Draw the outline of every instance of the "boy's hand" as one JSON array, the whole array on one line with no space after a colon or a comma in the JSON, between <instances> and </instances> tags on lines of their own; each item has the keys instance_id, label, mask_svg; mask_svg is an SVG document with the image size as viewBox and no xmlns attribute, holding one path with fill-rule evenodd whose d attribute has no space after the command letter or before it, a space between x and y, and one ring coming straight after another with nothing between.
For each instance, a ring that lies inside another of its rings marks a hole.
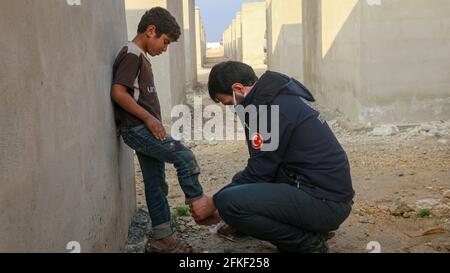
<instances>
[{"instance_id":1,"label":"boy's hand","mask_svg":"<svg viewBox=\"0 0 450 273\"><path fill-rule=\"evenodd\" d=\"M166 133L165 129L163 125L159 120L152 116L150 116L144 120L144 123L145 125L155 137L156 138L161 141L164 141L166 138Z\"/></svg>"},{"instance_id":2,"label":"boy's hand","mask_svg":"<svg viewBox=\"0 0 450 273\"><path fill-rule=\"evenodd\" d=\"M112 100L120 106L126 111L143 121L145 125L149 130L158 140L162 141L166 139L166 133L165 129L160 121L153 116L136 102L132 96L127 92L127 87L119 84L114 84L112 88L111 93Z\"/></svg>"}]
</instances>

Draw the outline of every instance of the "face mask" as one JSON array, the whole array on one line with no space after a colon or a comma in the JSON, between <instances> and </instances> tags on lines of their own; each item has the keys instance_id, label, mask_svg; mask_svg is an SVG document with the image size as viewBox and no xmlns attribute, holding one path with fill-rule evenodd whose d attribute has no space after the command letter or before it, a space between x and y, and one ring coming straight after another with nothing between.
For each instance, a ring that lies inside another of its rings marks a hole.
<instances>
[{"instance_id":1,"label":"face mask","mask_svg":"<svg viewBox=\"0 0 450 273\"><path fill-rule=\"evenodd\" d=\"M237 106L238 106L236 98L236 94L233 90L233 111L235 115L236 115L240 114L238 112ZM243 121L244 126L249 130L250 130L249 126L244 122L246 121ZM249 93L247 93L244 94L244 100L245 98L248 94Z\"/></svg>"},{"instance_id":2,"label":"face mask","mask_svg":"<svg viewBox=\"0 0 450 273\"><path fill-rule=\"evenodd\" d=\"M236 94L233 90L233 103L234 107L237 107L238 105L236 97ZM248 94L249 93L244 93L244 100Z\"/></svg>"}]
</instances>

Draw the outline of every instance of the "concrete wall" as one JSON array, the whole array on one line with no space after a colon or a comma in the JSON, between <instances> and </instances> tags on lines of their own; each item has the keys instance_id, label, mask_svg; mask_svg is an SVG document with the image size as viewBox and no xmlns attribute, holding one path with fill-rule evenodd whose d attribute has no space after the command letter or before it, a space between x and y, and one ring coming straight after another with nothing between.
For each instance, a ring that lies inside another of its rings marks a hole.
<instances>
[{"instance_id":1,"label":"concrete wall","mask_svg":"<svg viewBox=\"0 0 450 273\"><path fill-rule=\"evenodd\" d=\"M359 21L360 6L357 0L333 1L317 1L303 0L303 11L305 59L305 83L311 90L319 102L333 109L337 109L344 113L351 125L357 125L359 121L359 97L361 90L360 82L362 81L361 74L361 35Z\"/></svg>"},{"instance_id":2,"label":"concrete wall","mask_svg":"<svg viewBox=\"0 0 450 273\"><path fill-rule=\"evenodd\" d=\"M195 18L195 0L183 0L183 21L184 19L183 26L184 30L183 33L185 53L184 54L185 58L186 72L185 76L187 87L194 87L197 83L197 72L196 57L197 53L196 46Z\"/></svg>"},{"instance_id":3,"label":"concrete wall","mask_svg":"<svg viewBox=\"0 0 450 273\"><path fill-rule=\"evenodd\" d=\"M241 12L242 26L242 40L243 58L243 62L251 65L255 65L264 64L265 56L264 50L264 46L266 27L266 6L265 2L256 2L252 3L243 3Z\"/></svg>"},{"instance_id":4,"label":"concrete wall","mask_svg":"<svg viewBox=\"0 0 450 273\"><path fill-rule=\"evenodd\" d=\"M227 57L227 53L226 38L226 29L222 34L222 41L221 43L224 50L224 57Z\"/></svg>"},{"instance_id":5,"label":"concrete wall","mask_svg":"<svg viewBox=\"0 0 450 273\"><path fill-rule=\"evenodd\" d=\"M200 38L201 50L202 64L205 64L206 62L206 53L207 47L206 32L203 23L201 25L201 36Z\"/></svg>"},{"instance_id":6,"label":"concrete wall","mask_svg":"<svg viewBox=\"0 0 450 273\"><path fill-rule=\"evenodd\" d=\"M450 53L448 49L450 44L450 1L434 0L429 1L413 0L380 1L378 6L377 1L355 0L304 0L305 60L305 81L321 102L342 112L348 117L348 123L356 125L371 125L383 123L412 123L450 118Z\"/></svg>"},{"instance_id":7,"label":"concrete wall","mask_svg":"<svg viewBox=\"0 0 450 273\"><path fill-rule=\"evenodd\" d=\"M223 36L225 57L231 60L238 61L242 61L242 29L241 16L241 12L238 12L235 17L225 31L224 30Z\"/></svg>"},{"instance_id":8,"label":"concrete wall","mask_svg":"<svg viewBox=\"0 0 450 273\"><path fill-rule=\"evenodd\" d=\"M7 39L0 39L0 94L0 221L0 252L69 252L66 248L68 241L79 241L82 252L115 252L124 246L131 217L135 209L135 190L132 152L116 137L110 91L112 65L117 53L126 42L125 15L123 1L119 0L82 1L82 6L69 6L66 1L58 0L36 1L17 0L0 2L0 31Z\"/></svg>"},{"instance_id":9,"label":"concrete wall","mask_svg":"<svg viewBox=\"0 0 450 273\"><path fill-rule=\"evenodd\" d=\"M242 27L241 12L238 12L236 15L236 42L235 40L236 47L235 51L236 50L235 54L236 58L234 58L238 61L242 61Z\"/></svg>"},{"instance_id":10,"label":"concrete wall","mask_svg":"<svg viewBox=\"0 0 450 273\"><path fill-rule=\"evenodd\" d=\"M225 30L222 34L222 45L224 49L224 57L227 57L228 56L227 49L228 51L227 43L226 34L227 30L225 28Z\"/></svg>"},{"instance_id":11,"label":"concrete wall","mask_svg":"<svg viewBox=\"0 0 450 273\"><path fill-rule=\"evenodd\" d=\"M203 29L203 25L201 17L200 8L196 7L195 10L195 15L196 35L196 55L197 61L196 61L198 69L203 67L205 57L204 52L206 50L204 43L205 43L204 38Z\"/></svg>"},{"instance_id":12,"label":"concrete wall","mask_svg":"<svg viewBox=\"0 0 450 273\"><path fill-rule=\"evenodd\" d=\"M156 88L161 105L162 115L163 122L167 125L171 123L171 111L174 105L182 104L186 101L185 78L185 60L184 37L180 37L179 41L170 45L166 53L157 57L152 57L152 66L155 79ZM129 40L133 39L137 32L137 27L143 14L153 7L159 6L168 9L182 28L183 24L183 2L180 0L125 0L127 24L128 28L128 36Z\"/></svg>"},{"instance_id":13,"label":"concrete wall","mask_svg":"<svg viewBox=\"0 0 450 273\"><path fill-rule=\"evenodd\" d=\"M232 25L228 26L224 33L225 37L225 56L230 59L232 59L231 42L232 42L231 33L231 26Z\"/></svg>"},{"instance_id":14,"label":"concrete wall","mask_svg":"<svg viewBox=\"0 0 450 273\"><path fill-rule=\"evenodd\" d=\"M236 19L232 19L231 28L231 56L233 60L236 60L237 58L237 34Z\"/></svg>"},{"instance_id":15,"label":"concrete wall","mask_svg":"<svg viewBox=\"0 0 450 273\"><path fill-rule=\"evenodd\" d=\"M266 0L267 16L267 59L268 69L286 74L303 82L303 36L302 13L302 0Z\"/></svg>"},{"instance_id":16,"label":"concrete wall","mask_svg":"<svg viewBox=\"0 0 450 273\"><path fill-rule=\"evenodd\" d=\"M230 24L228 31L228 39L229 55L230 59L234 59L233 42L234 41L233 38L233 33L232 24Z\"/></svg>"},{"instance_id":17,"label":"concrete wall","mask_svg":"<svg viewBox=\"0 0 450 273\"><path fill-rule=\"evenodd\" d=\"M399 0L397 1L383 1L382 6L370 6L366 3L361 3L361 39L365 49L361 53L362 64L361 71L363 80L361 99L362 109L360 115L360 119L376 122L384 120L389 120L407 123L408 122L433 120L450 119L450 1L440 0L421 1L417 0Z\"/></svg>"}]
</instances>

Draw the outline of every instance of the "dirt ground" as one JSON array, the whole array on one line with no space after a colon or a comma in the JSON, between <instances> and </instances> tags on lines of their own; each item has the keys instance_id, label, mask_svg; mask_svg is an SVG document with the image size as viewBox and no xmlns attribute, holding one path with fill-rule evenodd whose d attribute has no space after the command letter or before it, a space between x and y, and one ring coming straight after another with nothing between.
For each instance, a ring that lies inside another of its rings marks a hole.
<instances>
[{"instance_id":1,"label":"dirt ground","mask_svg":"<svg viewBox=\"0 0 450 273\"><path fill-rule=\"evenodd\" d=\"M370 252L369 243L380 246L380 252L450 252L450 153L448 142L450 135L450 121L444 121L401 128L397 134L389 136L375 136L369 130L355 131L347 131L340 126L341 117L337 113L319 106L319 110L332 128L348 155L352 170L353 185L356 192L355 202L352 213L329 243L331 252L345 253L358 252ZM169 201L174 212L174 220L179 236L191 244L197 252L216 253L268 253L277 252L275 247L268 243L247 237L220 237L210 232L208 227L197 226L189 215L179 216L174 208L184 207L184 196L178 184L175 169L168 164L166 168L167 181L170 187ZM247 147L244 141L225 141L215 142L201 141L189 145L196 156L202 172L200 179L206 193L211 195L229 183L234 174L245 167L248 157ZM136 164L136 177L138 204L139 210L130 229L130 239L124 252L142 252L144 244L151 238L150 221L146 212L142 178L138 164ZM189 94L191 98L194 94L203 96L205 103L210 103L205 86L208 70L206 68L200 78L202 83L194 93ZM257 73L261 74L265 69L261 68ZM396 204L391 204L400 197Z\"/></svg>"}]
</instances>

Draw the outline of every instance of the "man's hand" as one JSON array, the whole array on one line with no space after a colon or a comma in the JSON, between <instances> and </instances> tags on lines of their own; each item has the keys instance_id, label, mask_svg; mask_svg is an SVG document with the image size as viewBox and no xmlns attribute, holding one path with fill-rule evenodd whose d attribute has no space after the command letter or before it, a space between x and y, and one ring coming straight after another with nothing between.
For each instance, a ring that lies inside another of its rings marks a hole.
<instances>
[{"instance_id":1,"label":"man's hand","mask_svg":"<svg viewBox=\"0 0 450 273\"><path fill-rule=\"evenodd\" d=\"M155 137L156 138L161 141L164 141L166 138L166 132L164 127L160 121L154 117L150 115L150 116L144 119L144 123L145 125Z\"/></svg>"},{"instance_id":2,"label":"man's hand","mask_svg":"<svg viewBox=\"0 0 450 273\"><path fill-rule=\"evenodd\" d=\"M216 208L211 197L205 195L202 197L194 201L190 204L190 208L194 219L197 223L201 223L216 212Z\"/></svg>"},{"instance_id":3,"label":"man's hand","mask_svg":"<svg viewBox=\"0 0 450 273\"><path fill-rule=\"evenodd\" d=\"M195 222L199 225L206 226L210 226L218 224L222 219L217 210L213 213L213 214L204 220L199 222Z\"/></svg>"}]
</instances>

